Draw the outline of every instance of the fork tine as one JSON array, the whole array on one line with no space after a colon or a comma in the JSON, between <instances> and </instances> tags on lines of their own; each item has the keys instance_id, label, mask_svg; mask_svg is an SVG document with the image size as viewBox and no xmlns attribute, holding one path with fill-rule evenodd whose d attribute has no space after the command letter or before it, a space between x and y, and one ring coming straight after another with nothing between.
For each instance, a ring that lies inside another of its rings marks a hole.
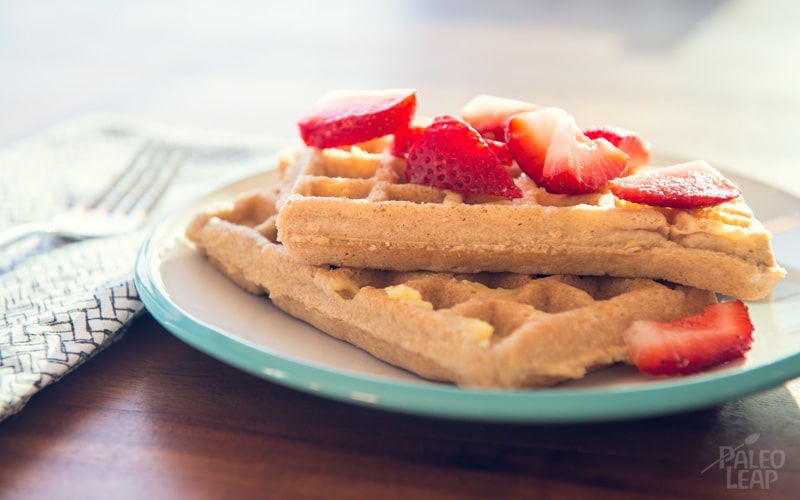
<instances>
[{"instance_id":1,"label":"fork tine","mask_svg":"<svg viewBox=\"0 0 800 500\"><path fill-rule=\"evenodd\" d=\"M122 169L103 191L90 201L81 205L81 209L96 209L110 211L114 210L120 201L131 188L140 175L142 165L146 165L148 157L153 155L154 149L152 140L148 140L143 147L139 149L127 166Z\"/></svg>"},{"instance_id":2,"label":"fork tine","mask_svg":"<svg viewBox=\"0 0 800 500\"><path fill-rule=\"evenodd\" d=\"M181 151L169 149L162 144L151 140L146 143L136 154L131 161L99 196L90 203L84 206L85 209L95 209L109 212L128 213L134 209L147 213L160 198L175 175L185 156Z\"/></svg>"},{"instance_id":3,"label":"fork tine","mask_svg":"<svg viewBox=\"0 0 800 500\"><path fill-rule=\"evenodd\" d=\"M162 161L153 161L151 171L155 175L152 175L152 182L146 184L142 183L133 204L129 208L129 210L135 210L145 214L151 210L161 198L177 173L187 156L186 150L174 150L163 150L162 152L164 157Z\"/></svg>"}]
</instances>

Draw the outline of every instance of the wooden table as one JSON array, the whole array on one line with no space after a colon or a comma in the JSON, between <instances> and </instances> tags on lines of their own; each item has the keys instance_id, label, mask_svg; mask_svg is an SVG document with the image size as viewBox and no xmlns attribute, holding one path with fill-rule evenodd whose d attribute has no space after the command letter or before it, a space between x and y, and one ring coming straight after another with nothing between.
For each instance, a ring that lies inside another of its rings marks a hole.
<instances>
[{"instance_id":1,"label":"wooden table","mask_svg":"<svg viewBox=\"0 0 800 500\"><path fill-rule=\"evenodd\" d=\"M658 418L612 423L556 425L508 425L460 422L402 415L330 401L288 389L238 371L186 346L146 316L138 320L123 340L61 382L37 395L22 412L0 425L0 496L7 498L532 498L796 498L800 480L800 412L797 399L799 382L706 410ZM769 456L756 472L726 460L723 467L714 466L723 448L732 449L756 433L759 441L745 449Z\"/></svg>"},{"instance_id":2,"label":"wooden table","mask_svg":"<svg viewBox=\"0 0 800 500\"><path fill-rule=\"evenodd\" d=\"M640 132L659 149L712 160L800 194L796 164L800 153L800 91L798 10L794 2L703 1L635 3L624 2L327 2L233 3L229 9L196 2L137 3L113 8L98 0L30 9L27 2L3 6L0 99L0 143L8 143L75 114L102 111L169 123L269 135L293 135L294 119L320 94L331 87L417 87L421 113L454 112L475 93L486 92L567 107L585 124L609 120ZM185 345L144 314L122 340L60 382L36 395L23 411L0 424L0 498L542 498L797 498L800 490L800 380L707 410L641 420L594 424L535 425L458 422L390 413L307 395L240 372ZM718 466L721 454L742 445L749 453Z\"/></svg>"}]
</instances>

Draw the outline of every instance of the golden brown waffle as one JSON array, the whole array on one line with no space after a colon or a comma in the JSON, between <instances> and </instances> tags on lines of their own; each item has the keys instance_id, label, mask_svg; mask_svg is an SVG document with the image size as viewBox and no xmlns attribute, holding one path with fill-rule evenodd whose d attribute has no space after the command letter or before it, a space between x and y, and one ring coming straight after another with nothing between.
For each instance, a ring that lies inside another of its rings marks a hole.
<instances>
[{"instance_id":1,"label":"golden brown waffle","mask_svg":"<svg viewBox=\"0 0 800 500\"><path fill-rule=\"evenodd\" d=\"M484 273L469 275L427 272L399 272L305 265L289 257L278 240L275 224L277 189L242 196L228 208L198 215L187 230L187 235L218 269L247 291L266 294L276 306L331 335L351 343L392 364L431 379L473 387L515 388L550 385L565 380L583 377L587 371L628 359L621 333L635 319L670 320L699 312L704 306L715 301L714 293L642 279L562 276L541 277L508 273Z\"/></svg>"},{"instance_id":2,"label":"golden brown waffle","mask_svg":"<svg viewBox=\"0 0 800 500\"><path fill-rule=\"evenodd\" d=\"M291 181L282 193L277 222L279 238L291 256L305 263L406 271L420 269L447 272L471 273L480 271L634 277L661 279L749 300L763 298L786 273L775 262L770 235L741 198L712 208L693 210L653 208L622 202L607 191L585 195L561 195L548 193L525 176L517 175L515 181L523 190L524 198L511 200L475 196L466 197L450 191L403 182L403 160L380 152L385 145L379 142L349 149L305 149L287 169Z\"/></svg>"}]
</instances>

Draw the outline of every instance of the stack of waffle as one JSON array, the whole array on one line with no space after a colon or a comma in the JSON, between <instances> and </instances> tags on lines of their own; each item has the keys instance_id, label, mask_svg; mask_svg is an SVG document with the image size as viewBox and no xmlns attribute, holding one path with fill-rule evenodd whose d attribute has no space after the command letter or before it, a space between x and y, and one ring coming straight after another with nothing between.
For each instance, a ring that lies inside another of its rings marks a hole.
<instances>
[{"instance_id":1,"label":"stack of waffle","mask_svg":"<svg viewBox=\"0 0 800 500\"><path fill-rule=\"evenodd\" d=\"M286 156L281 166L282 181L278 185L242 195L227 206L196 215L186 234L211 263L246 291L266 294L275 306L333 336L356 345L383 360L427 378L470 387L515 388L544 386L582 377L593 370L629 359L621 334L634 320L668 321L694 314L716 301L716 291L743 298L761 298L780 278L767 233L741 198L710 209L683 211L623 206L606 192L586 195L552 195L520 175L515 180L525 195L515 200L484 199L402 182L402 162L374 142L346 148L308 149Z\"/></svg>"}]
</instances>

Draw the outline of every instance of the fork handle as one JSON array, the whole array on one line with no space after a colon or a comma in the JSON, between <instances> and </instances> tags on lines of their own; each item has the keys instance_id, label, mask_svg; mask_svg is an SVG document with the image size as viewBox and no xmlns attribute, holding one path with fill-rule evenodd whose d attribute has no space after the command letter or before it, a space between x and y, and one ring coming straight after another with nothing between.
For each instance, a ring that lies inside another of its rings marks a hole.
<instances>
[{"instance_id":1,"label":"fork handle","mask_svg":"<svg viewBox=\"0 0 800 500\"><path fill-rule=\"evenodd\" d=\"M3 248L21 239L31 235L53 232L54 228L51 224L39 222L32 222L14 226L3 231L0 231L0 248Z\"/></svg>"}]
</instances>

